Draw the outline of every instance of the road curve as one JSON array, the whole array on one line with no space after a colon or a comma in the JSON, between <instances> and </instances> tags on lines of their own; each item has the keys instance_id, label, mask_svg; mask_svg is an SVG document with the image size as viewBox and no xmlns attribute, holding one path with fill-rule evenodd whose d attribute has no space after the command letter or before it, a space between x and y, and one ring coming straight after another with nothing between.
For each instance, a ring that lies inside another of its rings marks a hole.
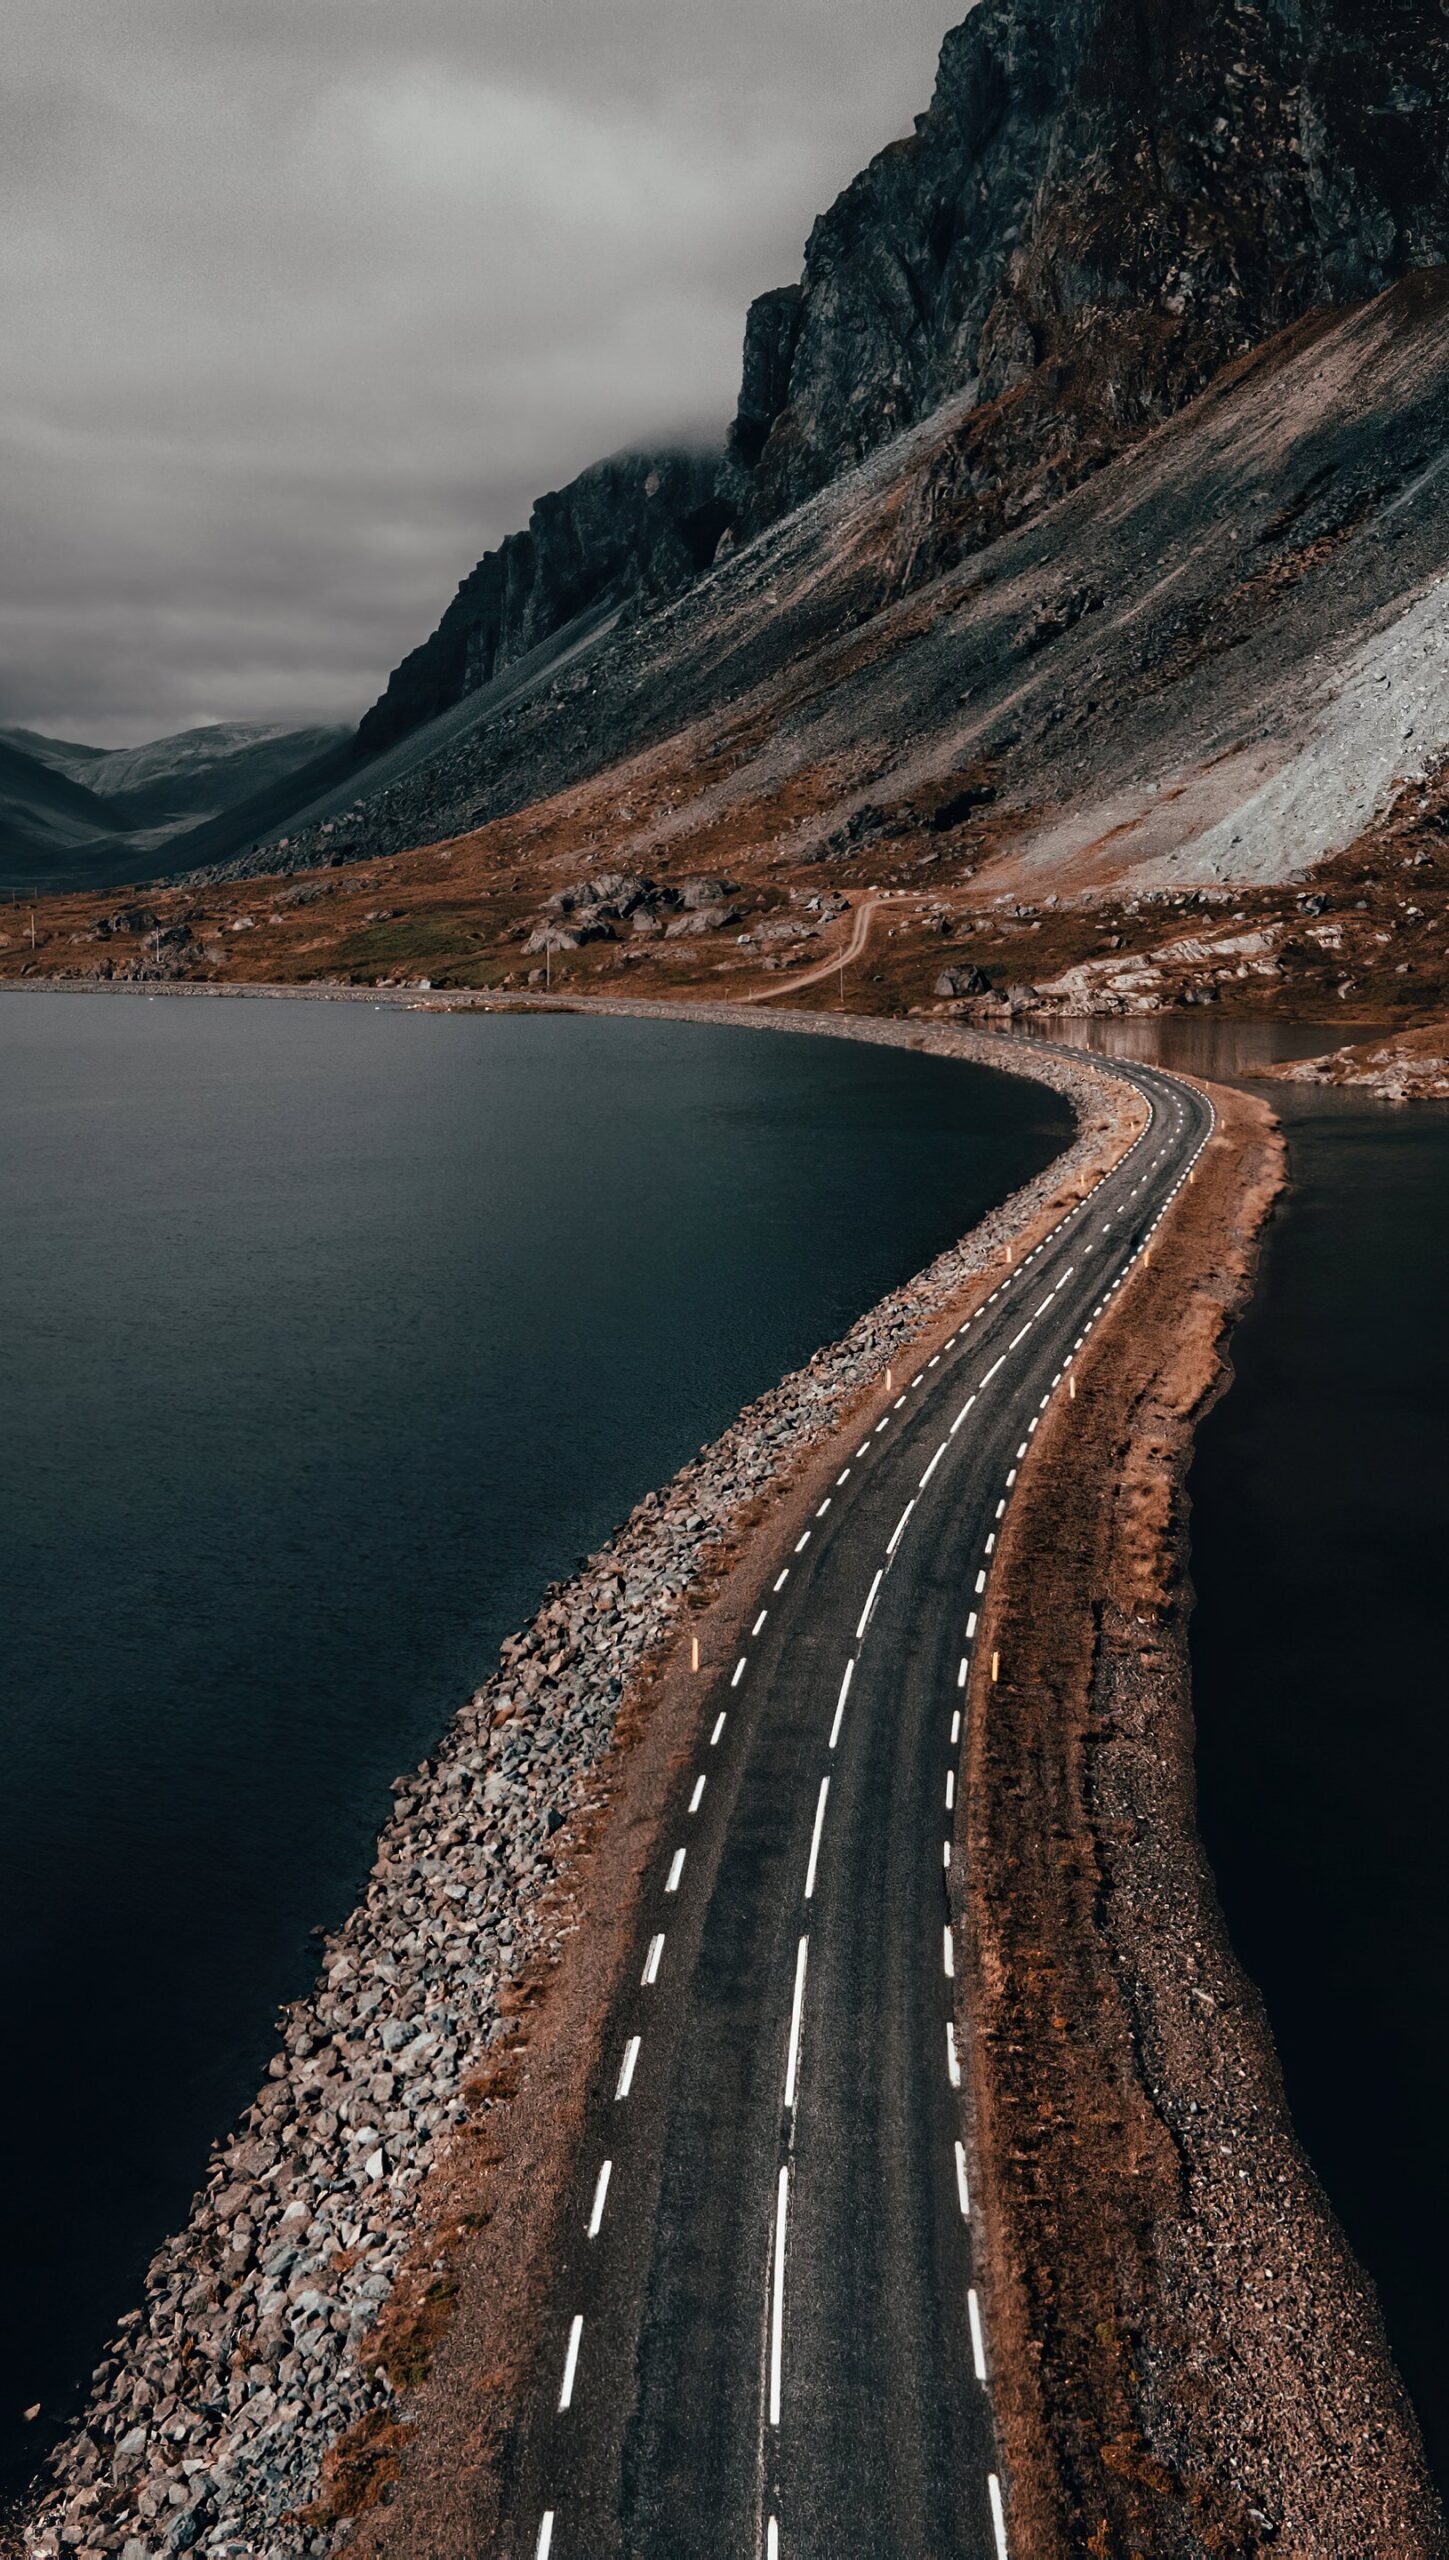
<instances>
[{"instance_id":1,"label":"road curve","mask_svg":"<svg viewBox=\"0 0 1449 2560\"><path fill-rule=\"evenodd\" d=\"M498 2549L516 2560L1006 2560L1011 2504L993 2441L990 2331L974 2278L966 2097L954 2031L954 1801L971 1646L1001 1522L1033 1431L1212 1132L1211 1105L1189 1085L1136 1066L1120 1068L1152 1106L1147 1132L932 1360L910 1376L844 1467L763 1600L743 1654L718 1675L695 1765L684 1772L645 1888L632 1969L608 2027L583 2130L568 2221L542 2313L540 2362L517 2418Z\"/></svg>"},{"instance_id":2,"label":"road curve","mask_svg":"<svg viewBox=\"0 0 1449 2560\"><path fill-rule=\"evenodd\" d=\"M876 893L870 893L855 912L852 932L847 945L806 970L781 976L771 985L751 991L738 1001L752 1005L766 1002L783 993L795 994L825 978L844 971L864 953L873 921L882 901Z\"/></svg>"}]
</instances>

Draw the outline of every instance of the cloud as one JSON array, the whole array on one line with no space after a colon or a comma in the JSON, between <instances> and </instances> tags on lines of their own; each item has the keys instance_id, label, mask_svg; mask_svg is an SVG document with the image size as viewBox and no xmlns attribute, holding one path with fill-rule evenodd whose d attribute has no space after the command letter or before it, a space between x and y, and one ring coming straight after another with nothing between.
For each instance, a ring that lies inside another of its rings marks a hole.
<instances>
[{"instance_id":1,"label":"cloud","mask_svg":"<svg viewBox=\"0 0 1449 2560\"><path fill-rule=\"evenodd\" d=\"M10 0L0 139L0 458L8 499L0 534L0 718L109 744L211 717L355 718L403 652L425 634L478 554L524 520L532 497L620 445L720 433L734 401L744 307L753 293L796 273L809 222L860 164L926 102L951 0L407 0L138 0L97 12L91 0Z\"/></svg>"}]
</instances>

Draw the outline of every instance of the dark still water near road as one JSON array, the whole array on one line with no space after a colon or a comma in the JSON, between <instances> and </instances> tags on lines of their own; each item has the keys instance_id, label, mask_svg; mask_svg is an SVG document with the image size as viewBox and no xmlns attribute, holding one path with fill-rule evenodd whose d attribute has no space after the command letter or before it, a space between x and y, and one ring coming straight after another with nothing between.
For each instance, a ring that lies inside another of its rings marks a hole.
<instances>
[{"instance_id":1,"label":"dark still water near road","mask_svg":"<svg viewBox=\"0 0 1449 2560\"><path fill-rule=\"evenodd\" d=\"M1298 2133L1380 2297L1392 2349L1419 2413L1440 2490L1449 2497L1449 2223L1443 2204L1449 2063L1443 2020L1449 1965L1449 1463L1449 1107L1391 1104L1348 1092L1260 1083L1285 1128L1291 1187L1269 1227L1256 1294L1232 1341L1233 1383L1201 1427L1190 1477L1193 1677L1200 1825L1237 1955L1265 1997ZM1212 1076L1233 1076L1272 1056L1320 1053L1345 1038L1342 1027L1176 1021L1074 1026L1094 1045Z\"/></svg>"},{"instance_id":2,"label":"dark still water near road","mask_svg":"<svg viewBox=\"0 0 1449 2560\"><path fill-rule=\"evenodd\" d=\"M420 1758L543 1590L737 1411L1049 1161L1069 1134L1066 1108L1043 1088L901 1051L777 1033L561 1017L449 1018L339 1005L32 996L0 1005L0 1972L9 2084L0 2120L0 2410L9 2480L22 2476L199 2180L209 2143L250 2095L273 2047L272 2012L312 1978L311 1929L337 1922L355 1901L394 1775Z\"/></svg>"},{"instance_id":3,"label":"dark still water near road","mask_svg":"<svg viewBox=\"0 0 1449 2560\"><path fill-rule=\"evenodd\" d=\"M1270 1087L1288 1139L1292 1190L1270 1232L1259 1290L1234 1340L1235 1383L1203 1425L1191 1474L1193 1576L1198 1595L1192 1638L1201 1828L1238 1955L1265 1995L1302 2141L1378 2291L1395 2356L1418 2410L1441 2491L1449 2491L1449 2220L1443 2205L1449 2064L1443 2023L1449 1964L1449 1673L1449 1326L1449 1109Z\"/></svg>"}]
</instances>

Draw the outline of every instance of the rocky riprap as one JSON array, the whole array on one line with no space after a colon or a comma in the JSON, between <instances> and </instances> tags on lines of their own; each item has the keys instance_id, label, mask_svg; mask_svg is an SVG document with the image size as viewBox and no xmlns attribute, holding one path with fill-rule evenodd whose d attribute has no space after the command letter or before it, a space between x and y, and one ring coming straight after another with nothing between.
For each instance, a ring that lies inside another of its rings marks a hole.
<instances>
[{"instance_id":1,"label":"rocky riprap","mask_svg":"<svg viewBox=\"0 0 1449 2560\"><path fill-rule=\"evenodd\" d=\"M1121 1086L1097 1069L1021 1045L1008 1060L1072 1100L1079 1130L1068 1151L955 1247L751 1407L661 1492L649 1494L574 1581L551 1587L533 1623L503 1644L500 1669L457 1714L433 1757L400 1781L363 1903L328 1943L317 1988L291 2008L265 2083L232 2137L218 2149L189 2223L152 2260L143 2305L123 2320L25 2538L32 2560L111 2554L142 2560L188 2551L272 2560L338 2548L338 2528L309 2512L326 2452L348 2429L394 2402L372 2335L402 2265L431 2163L471 2108L466 2086L503 2026L508 1985L559 1942L565 1922L541 1898L559 1874L570 1818L585 1811L627 1687L672 1634L742 1506L779 1485L899 1349L1093 1158L1120 1120ZM913 1045L1000 1066L999 1039L803 1017L797 1027Z\"/></svg>"}]
</instances>

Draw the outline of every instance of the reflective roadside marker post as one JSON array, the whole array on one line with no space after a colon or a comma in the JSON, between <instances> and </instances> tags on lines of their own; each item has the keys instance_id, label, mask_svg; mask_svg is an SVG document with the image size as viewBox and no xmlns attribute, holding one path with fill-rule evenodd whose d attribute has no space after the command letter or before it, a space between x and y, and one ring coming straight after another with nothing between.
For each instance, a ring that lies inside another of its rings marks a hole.
<instances>
[{"instance_id":1,"label":"reflective roadside marker post","mask_svg":"<svg viewBox=\"0 0 1449 2560\"><path fill-rule=\"evenodd\" d=\"M697 1635L691 1638L691 1670L696 1673L699 1668L699 1641Z\"/></svg>"},{"instance_id":2,"label":"reflective roadside marker post","mask_svg":"<svg viewBox=\"0 0 1449 2560\"><path fill-rule=\"evenodd\" d=\"M991 1684L996 1684L999 1679L1000 1651L993 1651L991 1658Z\"/></svg>"}]
</instances>

